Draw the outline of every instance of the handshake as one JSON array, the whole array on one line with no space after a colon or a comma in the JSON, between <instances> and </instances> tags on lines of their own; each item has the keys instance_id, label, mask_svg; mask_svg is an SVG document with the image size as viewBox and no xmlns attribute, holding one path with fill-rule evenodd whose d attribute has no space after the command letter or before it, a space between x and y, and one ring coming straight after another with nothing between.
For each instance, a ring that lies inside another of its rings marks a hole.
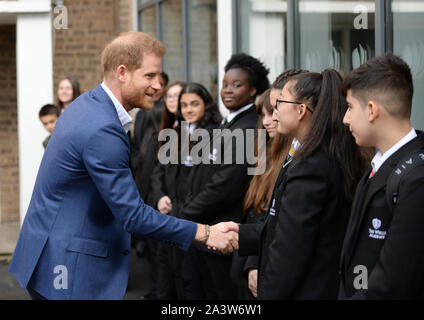
<instances>
[{"instance_id":1,"label":"handshake","mask_svg":"<svg viewBox=\"0 0 424 320\"><path fill-rule=\"evenodd\" d=\"M210 249L217 250L223 253L230 253L236 250L238 250L239 246L238 236L239 226L237 223L231 222L222 222L212 226L199 224L195 238L195 240L204 244Z\"/></svg>"}]
</instances>

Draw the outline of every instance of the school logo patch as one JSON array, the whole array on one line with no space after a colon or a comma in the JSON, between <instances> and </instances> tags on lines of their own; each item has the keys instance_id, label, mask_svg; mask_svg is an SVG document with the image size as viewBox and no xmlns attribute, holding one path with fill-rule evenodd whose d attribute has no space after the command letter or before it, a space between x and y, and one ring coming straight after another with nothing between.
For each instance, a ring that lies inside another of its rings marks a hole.
<instances>
[{"instance_id":1,"label":"school logo patch","mask_svg":"<svg viewBox=\"0 0 424 320\"><path fill-rule=\"evenodd\" d=\"M374 218L371 222L373 228L369 228L369 238L371 238L379 240L384 240L386 235L387 231L379 230L380 229L382 225L382 221L380 219L376 218Z\"/></svg>"},{"instance_id":2,"label":"school logo patch","mask_svg":"<svg viewBox=\"0 0 424 320\"><path fill-rule=\"evenodd\" d=\"M378 230L381 226L381 220L377 219L379 218L375 218L372 220L372 224L374 228L374 229Z\"/></svg>"}]
</instances>

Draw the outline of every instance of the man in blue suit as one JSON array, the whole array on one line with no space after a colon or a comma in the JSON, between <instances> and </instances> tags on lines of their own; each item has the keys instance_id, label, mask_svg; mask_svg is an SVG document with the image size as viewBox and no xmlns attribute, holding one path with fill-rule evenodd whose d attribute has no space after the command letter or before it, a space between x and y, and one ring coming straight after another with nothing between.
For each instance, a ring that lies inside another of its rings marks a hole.
<instances>
[{"instance_id":1,"label":"man in blue suit","mask_svg":"<svg viewBox=\"0 0 424 320\"><path fill-rule=\"evenodd\" d=\"M107 45L102 54L104 77L102 84L77 98L60 117L43 158L38 174L30 203L9 269L23 288L27 288L33 299L122 299L125 293L128 279L129 267L130 233L134 233L162 241L186 251L194 240L224 252L231 252L238 249L237 223L225 223L212 226L202 225L161 214L145 204L140 197L129 167L129 143L127 133L133 121L127 112L136 107L147 109L152 108L154 94L160 89L159 76L161 69L161 58L166 52L162 44L144 33L130 32L120 36Z\"/></svg>"}]
</instances>

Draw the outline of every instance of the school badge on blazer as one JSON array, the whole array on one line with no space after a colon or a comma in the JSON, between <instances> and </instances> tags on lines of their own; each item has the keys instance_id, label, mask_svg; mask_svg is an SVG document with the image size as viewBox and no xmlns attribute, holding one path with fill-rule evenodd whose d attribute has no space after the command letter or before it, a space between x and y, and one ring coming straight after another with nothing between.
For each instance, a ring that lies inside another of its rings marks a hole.
<instances>
[{"instance_id":1,"label":"school badge on blazer","mask_svg":"<svg viewBox=\"0 0 424 320\"><path fill-rule=\"evenodd\" d=\"M386 235L387 231L385 231L379 230L382 224L382 222L380 219L376 218L375 217L372 221L372 227L374 228L369 228L369 237L375 239L380 240L384 240Z\"/></svg>"}]
</instances>

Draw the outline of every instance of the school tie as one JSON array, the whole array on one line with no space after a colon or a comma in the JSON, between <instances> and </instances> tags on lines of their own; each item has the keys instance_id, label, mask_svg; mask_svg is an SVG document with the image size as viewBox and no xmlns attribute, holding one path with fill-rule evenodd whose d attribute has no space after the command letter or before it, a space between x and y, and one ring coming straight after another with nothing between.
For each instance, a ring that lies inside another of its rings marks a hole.
<instances>
[{"instance_id":1,"label":"school tie","mask_svg":"<svg viewBox=\"0 0 424 320\"><path fill-rule=\"evenodd\" d=\"M228 123L227 118L224 118L221 123L220 128L224 128Z\"/></svg>"},{"instance_id":2,"label":"school tie","mask_svg":"<svg viewBox=\"0 0 424 320\"><path fill-rule=\"evenodd\" d=\"M289 152L286 157L285 162L284 160L283 167L284 167L293 159L297 149L300 147L300 144L298 140L294 139L291 145Z\"/></svg>"}]
</instances>

